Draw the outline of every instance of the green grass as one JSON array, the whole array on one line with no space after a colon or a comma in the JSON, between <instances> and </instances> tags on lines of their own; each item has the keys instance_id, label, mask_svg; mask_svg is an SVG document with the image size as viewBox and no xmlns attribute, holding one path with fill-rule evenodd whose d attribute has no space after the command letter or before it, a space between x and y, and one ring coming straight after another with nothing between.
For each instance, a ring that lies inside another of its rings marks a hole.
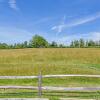
<instances>
[{"instance_id":1,"label":"green grass","mask_svg":"<svg viewBox=\"0 0 100 100\"><path fill-rule=\"evenodd\" d=\"M63 97L64 98L79 98L90 99L94 99L99 100L100 96L100 91L94 92L84 92L78 91L80 92L74 91L76 92L66 92L60 91L62 92L54 91L56 92L52 91L42 91L42 97L45 98L49 98L51 100L60 100L58 99ZM5 98L3 97L8 98L8 97L11 98L19 98L17 97L24 98L37 98L38 96L38 91L30 90L14 90L16 89L11 90L13 89L5 90L2 89L0 94L0 98Z\"/></svg>"},{"instance_id":2,"label":"green grass","mask_svg":"<svg viewBox=\"0 0 100 100\"><path fill-rule=\"evenodd\" d=\"M91 87L96 86L94 87L98 86L96 87L100 86L100 78L84 78L80 77L74 78L76 77L72 77L70 78L48 78L42 79L42 85L45 86L57 86L72 87L76 87L74 86L78 87L76 86L85 87L89 87L87 86ZM18 79L14 80L10 79L3 80L5 79L1 79L0 82L0 86L7 85L16 85L31 86L37 86L38 84L38 80L36 79Z\"/></svg>"},{"instance_id":3,"label":"green grass","mask_svg":"<svg viewBox=\"0 0 100 100\"><path fill-rule=\"evenodd\" d=\"M4 76L11 75L15 75L20 76L18 75L23 75L27 76L28 75L38 75L40 67L43 75L48 74L95 74L100 75L100 49L98 48L66 48L62 49L58 48L51 49L47 48L41 48L39 49L26 49L0 50L0 75ZM63 86L70 87L83 86L83 87L87 86L91 87L96 86L100 86L100 78L85 78L77 77L79 78L71 77L69 78L52 78L46 79L48 78L43 79L43 86ZM4 79L0 80L0 85L25 85L37 86L38 82L37 83L37 79L27 79L19 80L21 79L13 80L2 80ZM4 90L0 90L0 97L7 97L5 96L12 97L9 93L10 92L14 93L15 92L16 95L12 95L14 96L17 97L22 97L27 96L32 97L32 92L29 91L30 94L26 95L25 94L21 95L19 94L17 95L16 93L18 90L7 90L4 92L8 92L5 94L1 92ZM72 93L72 95L76 95L77 97L81 96L82 97L86 95L89 95L90 98L92 94L94 97L94 94L100 97L100 93L99 95L96 91L95 93L86 94L84 95L81 93ZM69 93L64 93L66 96L65 97L69 95ZM56 100L57 96L53 96L53 97ZM21 94L22 90L19 90ZM29 90L25 90L26 93ZM63 95L63 93L62 94L59 95ZM50 95L49 97L51 98ZM8 95L6 94L8 93ZM49 96L49 93L48 94ZM71 96L71 93L70 94Z\"/></svg>"}]
</instances>

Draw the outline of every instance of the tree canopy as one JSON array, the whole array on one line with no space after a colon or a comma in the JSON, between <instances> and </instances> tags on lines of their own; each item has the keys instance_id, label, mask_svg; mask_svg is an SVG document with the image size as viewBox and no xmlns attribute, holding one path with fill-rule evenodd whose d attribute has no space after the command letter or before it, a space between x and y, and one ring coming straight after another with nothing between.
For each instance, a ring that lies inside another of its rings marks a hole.
<instances>
[{"instance_id":1,"label":"tree canopy","mask_svg":"<svg viewBox=\"0 0 100 100\"><path fill-rule=\"evenodd\" d=\"M39 48L43 48L48 47L48 43L46 39L41 36L37 35L35 35L35 37L34 35L30 41L31 48L32 47Z\"/></svg>"}]
</instances>

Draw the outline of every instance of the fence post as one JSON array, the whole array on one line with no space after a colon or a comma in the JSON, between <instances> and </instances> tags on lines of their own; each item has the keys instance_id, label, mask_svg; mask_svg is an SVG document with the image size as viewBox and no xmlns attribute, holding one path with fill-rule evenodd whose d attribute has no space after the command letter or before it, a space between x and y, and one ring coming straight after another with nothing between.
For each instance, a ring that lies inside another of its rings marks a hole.
<instances>
[{"instance_id":1,"label":"fence post","mask_svg":"<svg viewBox=\"0 0 100 100\"><path fill-rule=\"evenodd\" d=\"M40 70L38 78L38 95L40 99L42 95L42 74Z\"/></svg>"}]
</instances>

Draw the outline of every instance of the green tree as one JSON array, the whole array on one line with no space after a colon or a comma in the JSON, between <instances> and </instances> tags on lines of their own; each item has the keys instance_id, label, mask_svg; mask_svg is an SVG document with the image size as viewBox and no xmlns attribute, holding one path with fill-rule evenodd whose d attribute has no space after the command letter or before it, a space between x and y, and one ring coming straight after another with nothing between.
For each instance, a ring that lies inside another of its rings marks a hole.
<instances>
[{"instance_id":1,"label":"green tree","mask_svg":"<svg viewBox=\"0 0 100 100\"><path fill-rule=\"evenodd\" d=\"M25 48L24 45L24 43L17 43L16 45L16 42L13 46L14 49L18 49Z\"/></svg>"},{"instance_id":2,"label":"green tree","mask_svg":"<svg viewBox=\"0 0 100 100\"><path fill-rule=\"evenodd\" d=\"M85 46L85 42L82 38L81 40L80 38L79 43L80 48L84 48Z\"/></svg>"},{"instance_id":3,"label":"green tree","mask_svg":"<svg viewBox=\"0 0 100 100\"><path fill-rule=\"evenodd\" d=\"M71 41L70 47L73 48L75 47L74 42L75 41Z\"/></svg>"},{"instance_id":4,"label":"green tree","mask_svg":"<svg viewBox=\"0 0 100 100\"><path fill-rule=\"evenodd\" d=\"M26 41L25 40L23 44L24 48L27 48L28 46L28 42Z\"/></svg>"},{"instance_id":5,"label":"green tree","mask_svg":"<svg viewBox=\"0 0 100 100\"><path fill-rule=\"evenodd\" d=\"M88 47L95 47L95 42L93 40L89 40L91 41L88 41Z\"/></svg>"},{"instance_id":6,"label":"green tree","mask_svg":"<svg viewBox=\"0 0 100 100\"><path fill-rule=\"evenodd\" d=\"M79 42L80 41L76 40L74 42L74 47L75 47L79 48L80 46Z\"/></svg>"},{"instance_id":7,"label":"green tree","mask_svg":"<svg viewBox=\"0 0 100 100\"><path fill-rule=\"evenodd\" d=\"M59 44L59 48L64 48L67 47L63 44Z\"/></svg>"},{"instance_id":8,"label":"green tree","mask_svg":"<svg viewBox=\"0 0 100 100\"><path fill-rule=\"evenodd\" d=\"M52 42L50 45L50 47L57 48L58 46L57 42L53 41Z\"/></svg>"},{"instance_id":9,"label":"green tree","mask_svg":"<svg viewBox=\"0 0 100 100\"><path fill-rule=\"evenodd\" d=\"M34 35L30 41L29 45L31 46L29 47L36 48L41 48L48 47L48 43L46 39L41 36L37 35L35 35L35 37Z\"/></svg>"},{"instance_id":10,"label":"green tree","mask_svg":"<svg viewBox=\"0 0 100 100\"><path fill-rule=\"evenodd\" d=\"M7 44L5 43L0 43L0 49L8 49L9 48Z\"/></svg>"},{"instance_id":11,"label":"green tree","mask_svg":"<svg viewBox=\"0 0 100 100\"><path fill-rule=\"evenodd\" d=\"M88 48L88 39L85 44L85 47Z\"/></svg>"},{"instance_id":12,"label":"green tree","mask_svg":"<svg viewBox=\"0 0 100 100\"><path fill-rule=\"evenodd\" d=\"M100 39L98 42L98 46L100 47Z\"/></svg>"}]
</instances>

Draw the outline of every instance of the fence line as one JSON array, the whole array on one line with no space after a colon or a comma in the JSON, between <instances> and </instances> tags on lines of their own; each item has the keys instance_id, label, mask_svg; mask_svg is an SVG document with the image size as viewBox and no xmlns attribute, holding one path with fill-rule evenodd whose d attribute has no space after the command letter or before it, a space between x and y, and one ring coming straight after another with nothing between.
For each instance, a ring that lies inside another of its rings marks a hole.
<instances>
[{"instance_id":1,"label":"fence line","mask_svg":"<svg viewBox=\"0 0 100 100\"><path fill-rule=\"evenodd\" d=\"M40 88L43 90L47 90L54 91L100 91L100 87L55 87L49 86L45 86ZM38 87L32 86L0 86L0 89L27 89L38 90Z\"/></svg>"},{"instance_id":2,"label":"fence line","mask_svg":"<svg viewBox=\"0 0 100 100\"><path fill-rule=\"evenodd\" d=\"M59 75L42 75L40 72L38 76L0 76L0 79L36 79L37 77L38 81L38 87L34 86L0 86L0 89L27 89L38 90L38 95L41 99L42 94L42 90L58 91L90 91L88 92L95 91L100 91L100 87L60 87L46 86L42 87L42 78L54 78L69 77L84 77L89 78L87 77L96 78L100 78L100 75L82 75L78 74L77 76L77 74L73 74Z\"/></svg>"},{"instance_id":3,"label":"fence line","mask_svg":"<svg viewBox=\"0 0 100 100\"><path fill-rule=\"evenodd\" d=\"M71 74L67 74L65 75L43 75L42 78L54 78L67 77L87 77L96 78L100 78L100 75L81 75ZM0 79L31 79L38 78L38 76L0 76Z\"/></svg>"}]
</instances>

